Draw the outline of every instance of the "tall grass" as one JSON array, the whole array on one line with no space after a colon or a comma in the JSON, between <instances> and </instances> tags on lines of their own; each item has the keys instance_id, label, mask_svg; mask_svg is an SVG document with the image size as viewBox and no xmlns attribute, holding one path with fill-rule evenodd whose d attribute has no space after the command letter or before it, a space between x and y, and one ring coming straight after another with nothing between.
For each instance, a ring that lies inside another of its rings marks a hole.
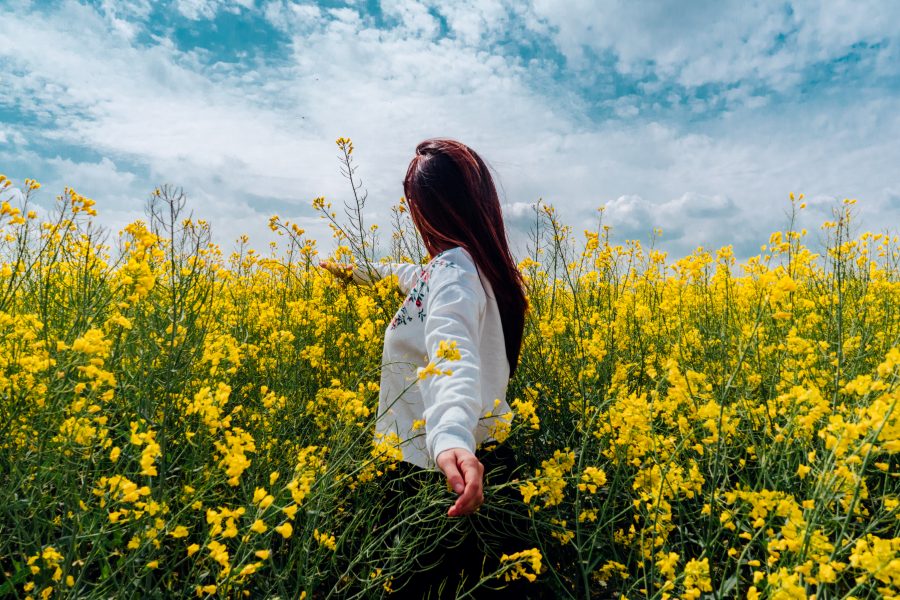
<instances>
[{"instance_id":1,"label":"tall grass","mask_svg":"<svg viewBox=\"0 0 900 600\"><path fill-rule=\"evenodd\" d=\"M164 185L148 199L148 220L130 225L113 239L94 223L93 201L67 188L48 219L28 212L40 185L28 179L23 202L0 210L0 551L0 595L11 597L189 596L346 598L402 597L403 576L422 567L415 559L440 539L490 527L479 514L462 520L444 517L453 496L437 476L397 511L386 512L390 498L384 475L397 465L396 439L373 440L383 332L402 298L391 279L370 287L343 284L315 266L325 257L299 227L275 217L269 222L282 241L265 256L251 249L245 237L227 258L211 240L208 223L187 215L184 193ZM509 431L497 431L517 453L516 501L503 500L497 485L487 487L487 501L528 520L521 551L457 592L505 585L511 578L530 579L534 595L568 598L770 597L865 598L900 594L900 417L897 410L900 321L897 238L882 234L851 235L853 201L846 201L824 227L827 251L817 256L804 245L807 233L793 229L803 198L792 199L789 227L773 234L761 253L739 266L729 247L676 259L635 242L615 246L606 225L576 235L547 204L537 203L529 255L521 261L530 303L521 361L507 396L516 413ZM339 239L332 260L372 262L377 248L376 229L361 219L365 195L355 173L349 139L338 141L353 193L342 219L323 198L313 202ZM394 231L387 260L428 260L402 203L393 208Z\"/></svg>"}]
</instances>

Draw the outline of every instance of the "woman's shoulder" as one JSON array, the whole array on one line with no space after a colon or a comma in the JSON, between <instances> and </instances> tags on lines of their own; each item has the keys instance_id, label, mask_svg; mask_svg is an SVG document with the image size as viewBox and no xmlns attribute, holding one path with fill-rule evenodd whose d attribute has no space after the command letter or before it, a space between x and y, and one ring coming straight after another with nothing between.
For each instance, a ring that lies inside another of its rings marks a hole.
<instances>
[{"instance_id":1,"label":"woman's shoulder","mask_svg":"<svg viewBox=\"0 0 900 600\"><path fill-rule=\"evenodd\" d=\"M475 262L468 250L460 246L456 246L438 253L432 260L433 263L442 265L451 264L464 267L475 267Z\"/></svg>"},{"instance_id":2,"label":"woman's shoulder","mask_svg":"<svg viewBox=\"0 0 900 600\"><path fill-rule=\"evenodd\" d=\"M477 267L473 259L467 250L461 246L457 246L443 251L434 257L426 267L435 275L439 273L445 276L451 277L458 276L464 276L468 274L475 274L477 277Z\"/></svg>"},{"instance_id":3,"label":"woman's shoulder","mask_svg":"<svg viewBox=\"0 0 900 600\"><path fill-rule=\"evenodd\" d=\"M432 289L451 284L461 285L474 291L481 297L485 294L476 264L467 250L457 246L442 252L435 256L426 268L427 273L426 277Z\"/></svg>"}]
</instances>

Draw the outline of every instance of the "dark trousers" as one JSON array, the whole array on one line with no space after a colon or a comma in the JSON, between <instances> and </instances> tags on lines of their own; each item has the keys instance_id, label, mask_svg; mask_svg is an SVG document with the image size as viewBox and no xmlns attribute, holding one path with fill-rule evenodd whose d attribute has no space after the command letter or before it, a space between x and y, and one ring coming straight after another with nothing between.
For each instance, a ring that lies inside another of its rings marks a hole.
<instances>
[{"instance_id":1,"label":"dark trousers","mask_svg":"<svg viewBox=\"0 0 900 600\"><path fill-rule=\"evenodd\" d=\"M506 444L494 444L477 450L476 455L485 467L485 501L479 511L467 516L453 518L445 516L456 495L448 492L439 505L416 505L416 500L422 497L422 487L432 490L446 489L446 479L440 472L421 469L409 463L400 463L397 469L386 474L388 494L382 523L400 517L418 546L414 567L393 584L399 598L457 598L459 594L467 598L515 598L519 600L544 597L541 583L530 583L521 579L507 582L502 577L489 579L473 590L480 580L499 568L501 554L511 554L535 546L530 523L519 493L514 485L495 489L496 485L510 482L515 476L515 454Z\"/></svg>"}]
</instances>

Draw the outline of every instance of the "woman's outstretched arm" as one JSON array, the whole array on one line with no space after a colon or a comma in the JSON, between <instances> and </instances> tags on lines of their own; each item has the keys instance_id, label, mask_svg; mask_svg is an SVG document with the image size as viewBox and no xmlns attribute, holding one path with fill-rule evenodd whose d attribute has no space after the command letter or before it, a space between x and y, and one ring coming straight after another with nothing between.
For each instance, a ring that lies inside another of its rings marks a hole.
<instances>
[{"instance_id":1,"label":"woman's outstretched arm","mask_svg":"<svg viewBox=\"0 0 900 600\"><path fill-rule=\"evenodd\" d=\"M442 268L432 271L429 294L426 300L425 339L428 360L438 365L441 370L451 369L452 374L429 375L419 382L425 409L426 447L454 491L460 496L448 512L449 517L472 513L483 501L483 467L475 455L475 430L482 410L480 344L480 317L486 309L486 296L476 273L460 273L457 269ZM454 342L459 355L456 360L441 360L438 353L442 343Z\"/></svg>"},{"instance_id":2,"label":"woman's outstretched arm","mask_svg":"<svg viewBox=\"0 0 900 600\"><path fill-rule=\"evenodd\" d=\"M351 279L359 284L370 285L377 280L396 274L398 278L398 285L403 294L407 294L422 270L422 265L410 263L370 263L371 270L364 265L354 265L349 273L350 266L327 261L321 261L320 266L326 269L334 275L346 279Z\"/></svg>"}]
</instances>

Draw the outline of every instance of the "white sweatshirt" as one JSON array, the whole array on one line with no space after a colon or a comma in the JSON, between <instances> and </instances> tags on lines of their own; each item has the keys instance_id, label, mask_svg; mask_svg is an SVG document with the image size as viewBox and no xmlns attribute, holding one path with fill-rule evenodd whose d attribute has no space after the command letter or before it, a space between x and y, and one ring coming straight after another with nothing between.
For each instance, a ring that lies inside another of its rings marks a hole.
<instances>
[{"instance_id":1,"label":"white sweatshirt","mask_svg":"<svg viewBox=\"0 0 900 600\"><path fill-rule=\"evenodd\" d=\"M379 407L376 432L381 434L396 433L402 441L403 460L423 468L435 469L434 459L444 450L462 448L475 452L477 446L492 438L491 431L504 414L508 423L510 408L505 399L510 372L498 306L488 280L482 279L472 258L464 248L455 247L437 255L425 266L405 263L375 264L374 269L382 278L396 273L401 291L408 296L386 329L383 350ZM440 341L455 342L461 358L452 361L437 356ZM451 369L452 375L430 375L420 380L417 373L432 361L441 371ZM372 283L364 268L356 267L353 278L360 283ZM412 428L421 419L425 425Z\"/></svg>"}]
</instances>

